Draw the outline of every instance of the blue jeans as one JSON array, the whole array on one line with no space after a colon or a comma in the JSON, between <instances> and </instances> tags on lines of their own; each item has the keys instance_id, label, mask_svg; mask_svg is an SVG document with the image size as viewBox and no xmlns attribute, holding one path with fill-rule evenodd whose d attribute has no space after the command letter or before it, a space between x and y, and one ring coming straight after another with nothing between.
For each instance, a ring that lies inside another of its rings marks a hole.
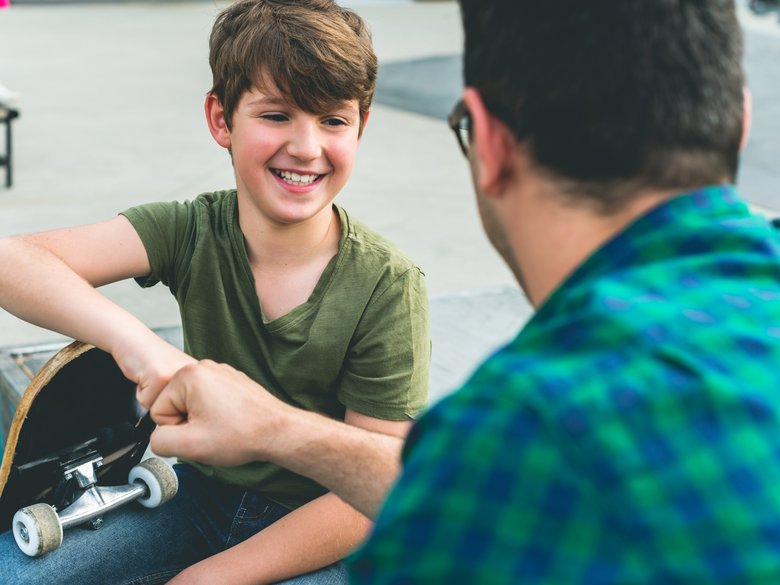
<instances>
[{"instance_id":1,"label":"blue jeans","mask_svg":"<svg viewBox=\"0 0 780 585\"><path fill-rule=\"evenodd\" d=\"M76 527L66 530L61 548L37 558L26 557L18 548L10 531L0 534L0 585L17 583L85 585L149 585L166 582L185 568L251 537L285 515L289 511L256 493L208 479L188 465L175 465L179 481L179 492L173 499L157 509L147 509L132 504L107 513L103 527L97 531ZM283 582L292 585L339 585L348 583L344 563L337 563L323 569Z\"/></svg>"}]
</instances>

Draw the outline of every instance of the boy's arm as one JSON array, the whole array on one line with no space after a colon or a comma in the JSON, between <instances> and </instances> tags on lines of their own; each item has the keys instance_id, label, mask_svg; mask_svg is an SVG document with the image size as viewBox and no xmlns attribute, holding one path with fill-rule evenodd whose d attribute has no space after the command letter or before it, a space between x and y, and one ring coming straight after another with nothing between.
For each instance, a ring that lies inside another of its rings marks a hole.
<instances>
[{"instance_id":1,"label":"boy's arm","mask_svg":"<svg viewBox=\"0 0 780 585\"><path fill-rule=\"evenodd\" d=\"M275 583L325 567L344 558L356 548L368 534L372 524L370 520L333 494L328 493L295 510L250 539L193 566L181 573L172 583L213 583L216 578L237 585L242 583L251 584ZM351 425L402 438L407 434L410 423L380 420L348 410L344 421Z\"/></svg>"},{"instance_id":2,"label":"boy's arm","mask_svg":"<svg viewBox=\"0 0 780 585\"><path fill-rule=\"evenodd\" d=\"M322 568L345 557L359 544L368 532L370 521L330 493L314 500L287 515L251 538L186 569L171 581L169 585L210 585L218 582L222 583L256 585L275 583Z\"/></svg>"},{"instance_id":3,"label":"boy's arm","mask_svg":"<svg viewBox=\"0 0 780 585\"><path fill-rule=\"evenodd\" d=\"M127 377L140 385L145 403L150 404L163 385L179 367L193 360L156 335L138 319L97 291L95 287L126 278L148 274L150 270L147 254L139 237L126 218L120 216L101 223L9 238L0 239L0 306L26 321L97 346L112 354Z\"/></svg>"}]
</instances>

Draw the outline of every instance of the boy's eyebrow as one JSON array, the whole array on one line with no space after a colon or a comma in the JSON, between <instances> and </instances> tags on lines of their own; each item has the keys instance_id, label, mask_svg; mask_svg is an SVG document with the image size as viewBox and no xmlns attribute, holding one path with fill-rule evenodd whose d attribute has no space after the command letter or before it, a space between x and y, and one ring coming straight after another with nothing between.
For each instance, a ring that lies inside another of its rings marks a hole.
<instances>
[{"instance_id":1,"label":"boy's eyebrow","mask_svg":"<svg viewBox=\"0 0 780 585\"><path fill-rule=\"evenodd\" d=\"M274 105L279 106L288 104L287 100L280 96L262 96L256 98L249 102L249 105Z\"/></svg>"},{"instance_id":2,"label":"boy's eyebrow","mask_svg":"<svg viewBox=\"0 0 780 585\"><path fill-rule=\"evenodd\" d=\"M267 106L286 107L290 106L290 101L281 96L275 95L262 95L251 100L248 104L248 106ZM333 112L359 112L359 106L348 100L340 103L333 108Z\"/></svg>"}]
</instances>

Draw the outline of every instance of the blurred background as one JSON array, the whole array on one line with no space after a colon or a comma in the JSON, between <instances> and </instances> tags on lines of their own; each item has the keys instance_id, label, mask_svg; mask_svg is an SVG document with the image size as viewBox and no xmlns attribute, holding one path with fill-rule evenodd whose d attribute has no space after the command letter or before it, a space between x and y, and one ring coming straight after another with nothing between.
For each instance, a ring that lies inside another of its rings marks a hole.
<instances>
[{"instance_id":1,"label":"blurred background","mask_svg":"<svg viewBox=\"0 0 780 585\"><path fill-rule=\"evenodd\" d=\"M80 2L21 0L0 11L0 82L21 114L13 123L14 186L7 189L0 169L0 236L103 220L132 205L155 200L190 199L202 192L231 187L234 183L228 155L210 138L203 115L203 101L210 84L207 41L213 18L227 2ZM460 65L462 40L457 3L453 1L353 0L342 2L356 9L370 23L380 64L379 87L353 176L337 201L362 220L400 245L426 271L430 293L435 296L492 287L514 287L513 278L484 238L478 219L467 166L444 119L462 89ZM777 193L780 176L780 11L772 4L749 7L747 0L738 4L746 38L746 66L754 98L754 124L739 180L744 196L768 214L780 206ZM177 325L179 312L167 289L160 286L145 292L130 282L107 286L105 292L153 327ZM25 324L0 310L0 348L58 340L57 334Z\"/></svg>"}]
</instances>

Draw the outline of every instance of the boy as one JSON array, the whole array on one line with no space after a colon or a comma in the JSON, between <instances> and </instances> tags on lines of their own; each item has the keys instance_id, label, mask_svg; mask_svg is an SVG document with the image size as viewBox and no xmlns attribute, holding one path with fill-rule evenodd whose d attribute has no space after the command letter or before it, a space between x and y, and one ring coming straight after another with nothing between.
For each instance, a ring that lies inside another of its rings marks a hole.
<instances>
[{"instance_id":1,"label":"boy","mask_svg":"<svg viewBox=\"0 0 780 585\"><path fill-rule=\"evenodd\" d=\"M328 0L241 0L219 14L211 35L210 62L215 82L205 101L207 122L214 139L231 153L237 189L201 195L192 202L143 205L101 224L10 239L0 243L0 253L9 260L0 269L0 304L18 316L109 350L127 376L138 384L139 400L150 406L165 383L182 366L204 357L230 363L293 405L389 435L404 436L410 421L424 403L430 353L426 296L421 272L390 244L358 223L331 203L348 178L375 88L376 60L365 25L356 14ZM163 582L189 567L179 578L185 582L271 583L298 576L296 583L342 582L345 578L339 561L363 538L369 521L314 482L265 462L231 469L193 464L177 465L180 489L175 499L152 513L129 508L112 513L99 535L70 530L61 549L33 561L22 556L7 533L0 537L0 552L7 581L104 583ZM164 343L136 319L98 294L92 287L135 276L144 287L163 281L180 304L186 354ZM57 291L53 299L29 291Z\"/></svg>"}]
</instances>

